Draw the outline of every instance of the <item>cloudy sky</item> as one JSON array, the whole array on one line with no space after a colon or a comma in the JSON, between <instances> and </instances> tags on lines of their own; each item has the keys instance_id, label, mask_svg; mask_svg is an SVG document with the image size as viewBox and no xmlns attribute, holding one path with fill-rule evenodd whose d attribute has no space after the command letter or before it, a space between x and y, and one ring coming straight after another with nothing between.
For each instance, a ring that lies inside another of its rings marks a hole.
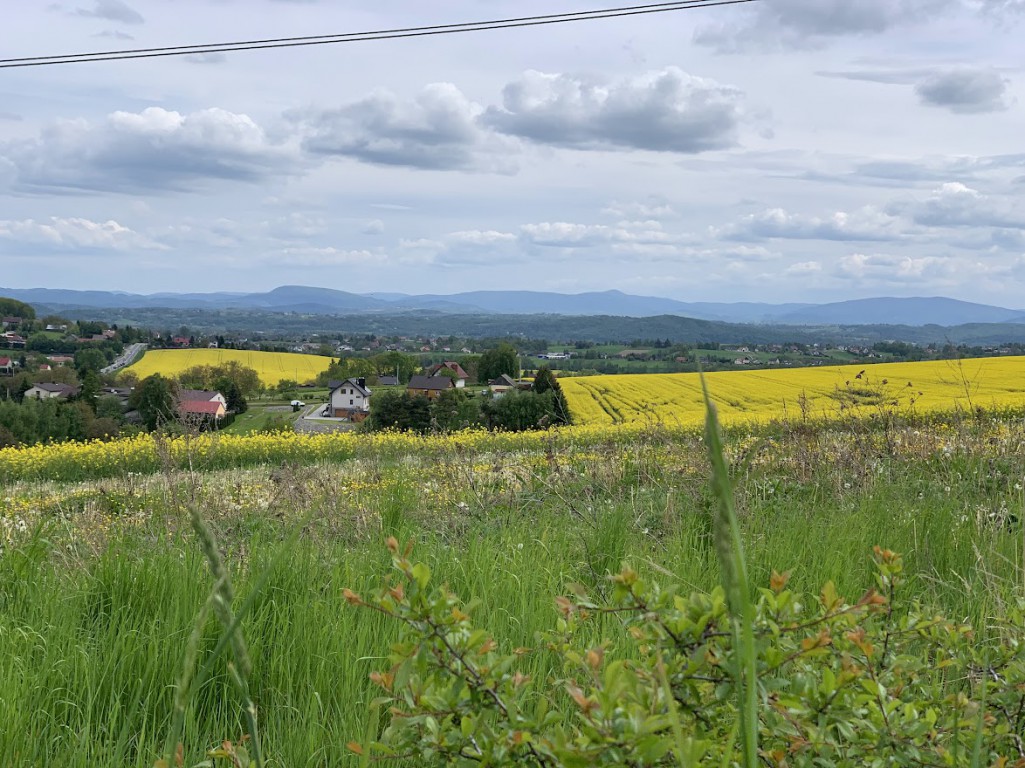
<instances>
[{"instance_id":1,"label":"cloudy sky","mask_svg":"<svg viewBox=\"0 0 1025 768\"><path fill-rule=\"evenodd\" d=\"M740 5L519 30L283 50L0 70L0 286L166 291L265 290L284 284L316 285L357 292L449 293L477 289L604 290L712 301L824 301L873 296L946 296L1016 307L1025 306L1025 79L1020 41L1025 33L1025 0L764 0ZM371 30L607 7L616 2L452 0L346 3L317 0L62 0L17 4L4 18L3 57Z\"/></svg>"}]
</instances>

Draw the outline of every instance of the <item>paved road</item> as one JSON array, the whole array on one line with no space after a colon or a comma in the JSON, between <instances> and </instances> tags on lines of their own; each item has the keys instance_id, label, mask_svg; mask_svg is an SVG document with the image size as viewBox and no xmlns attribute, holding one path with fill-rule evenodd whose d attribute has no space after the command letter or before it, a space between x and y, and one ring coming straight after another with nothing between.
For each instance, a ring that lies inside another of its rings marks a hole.
<instances>
[{"instance_id":1,"label":"paved road","mask_svg":"<svg viewBox=\"0 0 1025 768\"><path fill-rule=\"evenodd\" d=\"M132 364L141 355L148 345L143 343L135 343L127 347L123 352L111 365L106 367L101 370L101 374L108 374L113 373Z\"/></svg>"},{"instance_id":2,"label":"paved road","mask_svg":"<svg viewBox=\"0 0 1025 768\"><path fill-rule=\"evenodd\" d=\"M316 418L325 403L315 403L302 409L295 421L296 432L319 433L355 430L358 425L336 419Z\"/></svg>"}]
</instances>

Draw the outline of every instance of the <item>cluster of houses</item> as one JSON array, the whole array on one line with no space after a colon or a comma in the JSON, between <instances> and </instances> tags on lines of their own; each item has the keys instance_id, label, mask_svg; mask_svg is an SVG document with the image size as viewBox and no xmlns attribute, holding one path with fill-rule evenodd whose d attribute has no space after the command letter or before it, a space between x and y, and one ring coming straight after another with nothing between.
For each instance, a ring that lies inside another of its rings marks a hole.
<instances>
[{"instance_id":1,"label":"cluster of houses","mask_svg":"<svg viewBox=\"0 0 1025 768\"><path fill-rule=\"evenodd\" d=\"M176 402L178 413L182 420L191 423L210 423L217 424L227 416L227 401L222 393L215 391L183 389L179 391ZM40 400L53 399L68 400L78 396L81 391L79 387L57 382L43 382L35 384L24 393L24 398ZM98 391L98 396L114 396L118 398L122 407L127 409L133 389L128 387L104 387ZM0 358L1 365L9 358Z\"/></svg>"},{"instance_id":2,"label":"cluster of houses","mask_svg":"<svg viewBox=\"0 0 1025 768\"><path fill-rule=\"evenodd\" d=\"M321 413L322 416L349 420L355 422L362 422L369 414L371 392L364 377L329 382L329 401ZM406 387L407 394L424 396L432 400L439 398L444 391L466 388L469 376L459 363L454 361L446 361L435 365L424 375L413 375ZM529 389L530 383L519 382L506 374L487 382L493 397L499 397L514 389ZM380 376L377 381L380 386L399 386L398 378L391 376Z\"/></svg>"}]
</instances>

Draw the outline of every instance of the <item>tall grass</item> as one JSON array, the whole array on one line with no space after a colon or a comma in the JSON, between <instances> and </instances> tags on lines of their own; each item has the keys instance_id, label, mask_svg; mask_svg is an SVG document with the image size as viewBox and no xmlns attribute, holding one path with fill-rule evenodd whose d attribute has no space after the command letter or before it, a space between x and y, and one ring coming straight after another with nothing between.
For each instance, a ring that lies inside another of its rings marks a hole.
<instances>
[{"instance_id":1,"label":"tall grass","mask_svg":"<svg viewBox=\"0 0 1025 768\"><path fill-rule=\"evenodd\" d=\"M391 568L381 542L387 531L415 541L417 558L459 595L476 602L475 618L506 647L531 646L558 618L552 599L575 581L601 586L603 573L628 560L643 574L669 569L684 583L706 590L726 578L715 543L743 546L748 582L765 583L772 570L790 570L792 587L812 592L831 579L841 594L856 596L872 585L868 552L875 543L903 553L909 587L925 604L984 629L1023 588L1020 478L1025 474L1025 457L1012 449L993 457L988 441L938 460L933 454L894 457L853 444L823 441L785 450L787 468L738 455L715 471L734 480L734 511L709 528L710 510L724 498L709 491L707 462L688 475L677 443L575 454L460 455L450 467L434 460L386 462L359 471L381 475L381 485L341 501L330 479L343 467L318 467L315 483L298 476L286 495L260 506L241 490L267 481L267 469L232 477L227 494L218 475L199 475L196 497L203 501L240 606L250 602L241 620L252 664L247 689L260 714L260 734L268 765L313 766L354 764L343 745L366 734L373 691L366 675L380 666L395 629L381 616L346 608L341 589L370 590ZM192 636L198 666L206 663L224 634L212 610L197 624L215 582L186 522L169 509L142 521L119 510L102 538L88 544L87 510L66 506L0 553L0 766L152 767L175 728L175 689ZM246 699L222 662L197 679L180 723L184 765L194 765L223 740L238 741L247 732ZM540 680L559 675L559 660L541 652L529 656L529 674ZM473 487L461 480L473 463L503 466ZM456 478L444 495L424 481ZM615 621L600 627L615 642ZM286 544L297 529L304 533L294 545Z\"/></svg>"}]
</instances>

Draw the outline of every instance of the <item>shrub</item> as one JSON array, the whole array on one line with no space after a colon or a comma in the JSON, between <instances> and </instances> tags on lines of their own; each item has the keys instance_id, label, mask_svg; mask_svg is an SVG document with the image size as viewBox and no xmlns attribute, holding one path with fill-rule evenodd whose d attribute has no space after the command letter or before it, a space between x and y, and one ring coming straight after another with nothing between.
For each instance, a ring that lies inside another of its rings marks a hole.
<instances>
[{"instance_id":1,"label":"shrub","mask_svg":"<svg viewBox=\"0 0 1025 768\"><path fill-rule=\"evenodd\" d=\"M418 765L640 766L679 765L805 766L864 765L1005 765L1009 757L1025 759L1025 660L1021 607L1013 607L984 642L966 625L934 615L900 591L903 566L900 555L875 547L875 587L848 601L828 581L817 595L801 595L787 589L788 574L773 573L766 588L750 590L715 411L708 402L707 439L718 506L712 528L724 583L710 593L686 592L670 578L665 585L643 578L627 564L611 578L607 598L594 601L579 586L572 595L555 598L560 618L536 648L503 649L471 620L471 609L445 587L432 585L430 570L389 538L395 576L366 598L346 589L346 601L396 619L404 627L399 642L392 646L388 668L370 675L383 694L372 706L388 716L382 732L349 747L365 758L381 759L416 756ZM549 652L564 660L559 679L531 679L530 655ZM603 617L618 619L624 631L598 644L588 640L610 625Z\"/></svg>"}]
</instances>

